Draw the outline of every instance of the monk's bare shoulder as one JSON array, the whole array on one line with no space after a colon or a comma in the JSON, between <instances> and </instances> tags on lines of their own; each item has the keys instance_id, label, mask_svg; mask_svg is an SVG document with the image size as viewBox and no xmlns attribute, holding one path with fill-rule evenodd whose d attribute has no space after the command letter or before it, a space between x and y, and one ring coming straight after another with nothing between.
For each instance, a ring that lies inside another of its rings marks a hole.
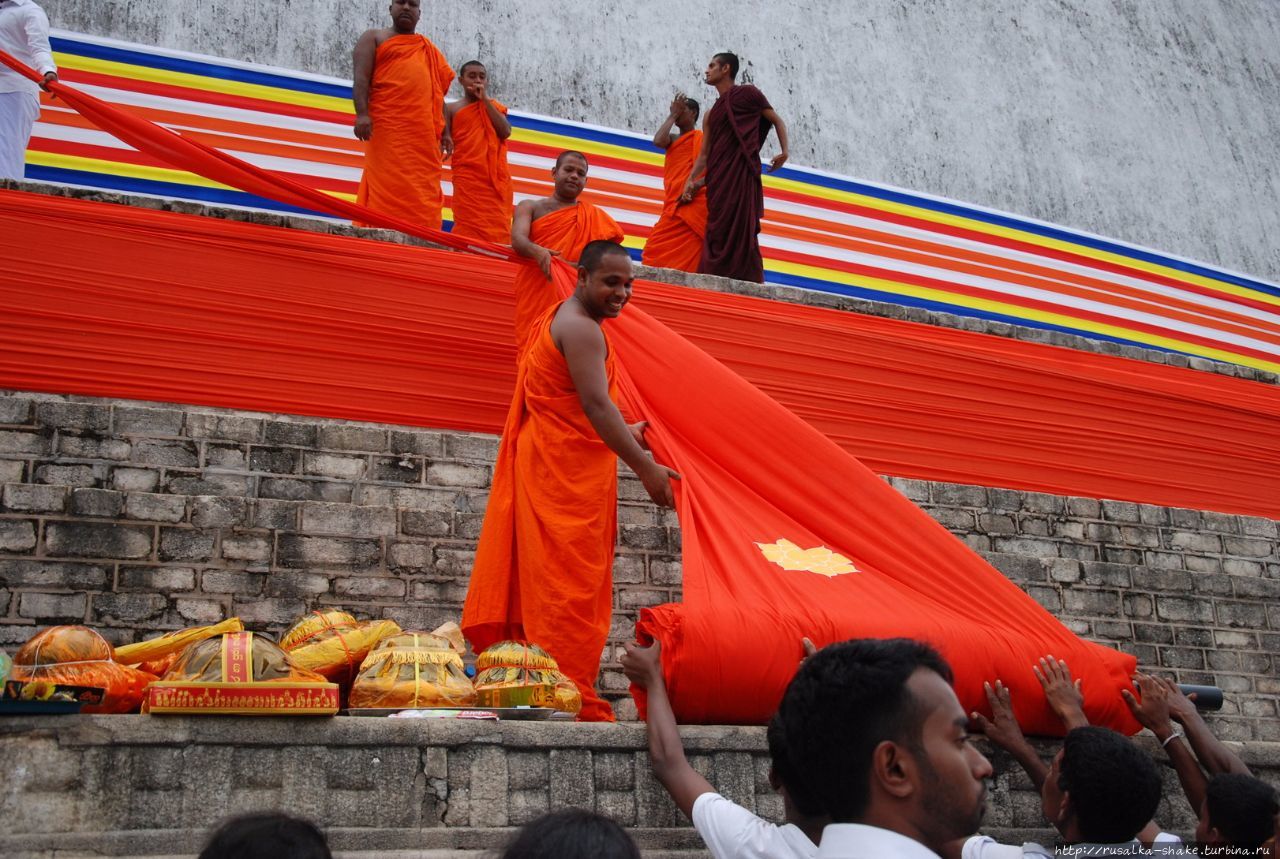
<instances>
[{"instance_id":1,"label":"monk's bare shoulder","mask_svg":"<svg viewBox=\"0 0 1280 859\"><path fill-rule=\"evenodd\" d=\"M372 28L364 32L357 41L357 46L363 43L371 44L375 48L388 39L396 35L396 31L391 28Z\"/></svg>"},{"instance_id":2,"label":"monk's bare shoulder","mask_svg":"<svg viewBox=\"0 0 1280 859\"><path fill-rule=\"evenodd\" d=\"M566 345L599 349L604 348L604 335L600 324L589 316L575 300L567 300L558 309L551 323L550 332L553 341L563 354L566 350Z\"/></svg>"},{"instance_id":3,"label":"monk's bare shoulder","mask_svg":"<svg viewBox=\"0 0 1280 859\"><path fill-rule=\"evenodd\" d=\"M520 206L528 206L531 214L531 221L535 221L542 217L558 210L567 207L562 204L554 197L546 197L533 200L527 200L522 202Z\"/></svg>"},{"instance_id":4,"label":"monk's bare shoulder","mask_svg":"<svg viewBox=\"0 0 1280 859\"><path fill-rule=\"evenodd\" d=\"M466 103L465 99L461 99L454 101L445 103L444 107L445 115L448 117L453 117Z\"/></svg>"}]
</instances>

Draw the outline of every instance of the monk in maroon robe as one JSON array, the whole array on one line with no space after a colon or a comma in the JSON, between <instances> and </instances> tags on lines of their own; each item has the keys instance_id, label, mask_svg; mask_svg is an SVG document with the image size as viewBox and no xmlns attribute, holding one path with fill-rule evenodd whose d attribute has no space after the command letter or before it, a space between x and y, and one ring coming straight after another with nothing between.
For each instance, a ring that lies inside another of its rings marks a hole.
<instances>
[{"instance_id":1,"label":"monk in maroon robe","mask_svg":"<svg viewBox=\"0 0 1280 859\"><path fill-rule=\"evenodd\" d=\"M711 58L704 80L718 90L719 97L705 118L701 151L681 198L689 202L704 184L707 189L708 218L700 272L761 283L765 276L758 240L763 209L760 152L771 127L776 130L781 152L771 160L770 172L779 169L788 159L788 139L785 125L761 91L752 85L736 85L739 60L733 53L720 53Z\"/></svg>"}]
</instances>

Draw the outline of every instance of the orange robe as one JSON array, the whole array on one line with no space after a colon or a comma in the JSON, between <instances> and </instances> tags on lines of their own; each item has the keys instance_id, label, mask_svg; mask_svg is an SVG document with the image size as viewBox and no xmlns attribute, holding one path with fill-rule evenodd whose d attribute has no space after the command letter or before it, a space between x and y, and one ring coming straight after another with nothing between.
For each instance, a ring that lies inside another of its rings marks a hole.
<instances>
[{"instance_id":1,"label":"orange robe","mask_svg":"<svg viewBox=\"0 0 1280 859\"><path fill-rule=\"evenodd\" d=\"M703 135L701 131L693 130L681 134L668 148L664 162L664 205L662 213L646 242L641 261L647 265L697 273L702 254L707 221L706 187L699 190L690 204L680 206L678 202L701 148Z\"/></svg>"},{"instance_id":2,"label":"orange robe","mask_svg":"<svg viewBox=\"0 0 1280 859\"><path fill-rule=\"evenodd\" d=\"M441 191L443 115L444 96L455 77L443 54L425 37L415 33L386 38L377 48L369 96L372 135L366 146L365 166L357 194L358 204L398 216L433 229L441 228L443 196Z\"/></svg>"},{"instance_id":3,"label":"orange robe","mask_svg":"<svg viewBox=\"0 0 1280 859\"><path fill-rule=\"evenodd\" d=\"M457 235L479 238L506 245L510 243L513 203L512 183L508 165L506 141L498 136L486 107L479 101L459 108L452 118L452 133L454 148L451 164L453 226L451 232ZM496 101L491 102L505 116L507 108Z\"/></svg>"},{"instance_id":4,"label":"orange robe","mask_svg":"<svg viewBox=\"0 0 1280 859\"><path fill-rule=\"evenodd\" d=\"M576 262L587 244L595 240L623 241L623 234L619 226L606 212L590 203L580 200L576 205L551 212L532 222L529 238L532 242L553 251L560 251L562 260ZM523 351L538 320L548 308L559 303L560 299L552 284L535 264L526 264L519 268L514 281L515 301L515 331L518 350Z\"/></svg>"},{"instance_id":5,"label":"orange robe","mask_svg":"<svg viewBox=\"0 0 1280 859\"><path fill-rule=\"evenodd\" d=\"M582 721L613 721L612 710L594 689L612 618L612 570L616 531L617 459L596 432L583 411L566 362L548 333L558 305L544 312L536 325L536 336L520 360L515 391L504 429L462 617L462 631L477 652L504 639L528 640L544 647L583 694ZM613 348L609 348L605 366L612 399L617 400Z\"/></svg>"}]
</instances>

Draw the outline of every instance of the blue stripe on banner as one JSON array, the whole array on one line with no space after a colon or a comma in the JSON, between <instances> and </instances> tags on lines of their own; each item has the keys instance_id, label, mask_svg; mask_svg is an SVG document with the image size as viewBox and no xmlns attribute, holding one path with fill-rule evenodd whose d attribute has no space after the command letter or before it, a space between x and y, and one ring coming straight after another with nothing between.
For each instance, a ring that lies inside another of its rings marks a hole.
<instances>
[{"instance_id":1,"label":"blue stripe on banner","mask_svg":"<svg viewBox=\"0 0 1280 859\"><path fill-rule=\"evenodd\" d=\"M920 197L907 193L868 185L855 181L783 167L776 175L799 182L863 195L1010 228L1099 250L1217 280L1280 297L1280 287L1151 252L1080 234L1063 229L1030 222L1011 216L971 209L963 205Z\"/></svg>"},{"instance_id":2,"label":"blue stripe on banner","mask_svg":"<svg viewBox=\"0 0 1280 859\"><path fill-rule=\"evenodd\" d=\"M1062 332L1080 336L1087 339L1112 342L1156 351L1192 355L1193 353L1174 350L1140 341L1110 336L1083 329L1078 329L970 307L963 305L938 302L906 295L776 272L766 271L766 282L796 287L816 291L843 295L896 305L916 307L928 310L1007 323L1023 327Z\"/></svg>"},{"instance_id":3,"label":"blue stripe on banner","mask_svg":"<svg viewBox=\"0 0 1280 859\"><path fill-rule=\"evenodd\" d=\"M554 121L545 118L522 115L513 110L509 116L509 120L514 127L550 134L561 135L653 153L663 152L649 142L624 134L600 129L579 127L571 123Z\"/></svg>"},{"instance_id":4,"label":"blue stripe on banner","mask_svg":"<svg viewBox=\"0 0 1280 859\"><path fill-rule=\"evenodd\" d=\"M146 53L53 36L50 41L55 51L98 59L251 84L348 99L352 98L352 88L348 85L332 84L266 72L262 72L187 59Z\"/></svg>"}]
</instances>

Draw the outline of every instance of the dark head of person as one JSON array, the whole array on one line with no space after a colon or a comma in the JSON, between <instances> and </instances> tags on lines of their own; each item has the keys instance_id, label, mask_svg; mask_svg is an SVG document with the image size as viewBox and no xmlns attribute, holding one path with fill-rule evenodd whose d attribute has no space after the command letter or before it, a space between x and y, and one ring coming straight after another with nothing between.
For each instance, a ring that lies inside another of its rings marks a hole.
<instances>
[{"instance_id":1,"label":"dark head of person","mask_svg":"<svg viewBox=\"0 0 1280 859\"><path fill-rule=\"evenodd\" d=\"M609 240L595 240L585 246L578 260L578 276L574 294L590 316L598 321L617 317L630 299L634 280L630 255L622 245Z\"/></svg>"},{"instance_id":2,"label":"dark head of person","mask_svg":"<svg viewBox=\"0 0 1280 859\"><path fill-rule=\"evenodd\" d=\"M309 821L280 813L247 814L232 818L219 825L199 855L198 859L332 859L325 836Z\"/></svg>"},{"instance_id":3,"label":"dark head of person","mask_svg":"<svg viewBox=\"0 0 1280 859\"><path fill-rule=\"evenodd\" d=\"M975 833L985 810L985 780L991 773L990 763L969 743L966 715L951 687L952 671L940 654L929 645L907 639L862 639L829 646L805 661L786 691L779 712L790 774L789 793L799 808L826 813L833 823L859 823L896 831L939 853L950 843Z\"/></svg>"},{"instance_id":4,"label":"dark head of person","mask_svg":"<svg viewBox=\"0 0 1280 859\"><path fill-rule=\"evenodd\" d=\"M786 733L780 713L775 713L767 727L766 736L770 759L769 781L772 788L782 797L787 821L794 823L809 821L824 823L827 819L825 811L801 790L797 796L790 786L799 782L799 777L787 748Z\"/></svg>"},{"instance_id":5,"label":"dark head of person","mask_svg":"<svg viewBox=\"0 0 1280 859\"><path fill-rule=\"evenodd\" d=\"M555 196L566 202L574 202L585 187L589 163L586 155L579 151L565 150L558 155L552 173Z\"/></svg>"},{"instance_id":6,"label":"dark head of person","mask_svg":"<svg viewBox=\"0 0 1280 859\"><path fill-rule=\"evenodd\" d=\"M409 34L415 32L421 16L420 0L392 0L389 9L393 27L397 34Z\"/></svg>"},{"instance_id":7,"label":"dark head of person","mask_svg":"<svg viewBox=\"0 0 1280 859\"><path fill-rule=\"evenodd\" d=\"M548 814L536 819L523 827L501 855L500 859L640 859L639 850L621 826L607 817L586 810L570 809Z\"/></svg>"},{"instance_id":8,"label":"dark head of person","mask_svg":"<svg viewBox=\"0 0 1280 859\"><path fill-rule=\"evenodd\" d=\"M700 103L691 97L685 96L684 103L686 110L686 116L682 118L688 123L689 127L695 126L700 115Z\"/></svg>"},{"instance_id":9,"label":"dark head of person","mask_svg":"<svg viewBox=\"0 0 1280 859\"><path fill-rule=\"evenodd\" d=\"M737 55L731 52L721 52L714 55L713 60L724 66L728 66L728 74L731 79L736 80L740 65L740 61Z\"/></svg>"},{"instance_id":10,"label":"dark head of person","mask_svg":"<svg viewBox=\"0 0 1280 859\"><path fill-rule=\"evenodd\" d=\"M1197 842L1214 846L1228 846L1245 850L1256 850L1275 835L1276 818L1280 811L1276 791L1268 784L1252 776L1240 773L1217 774L1209 780L1196 834Z\"/></svg>"},{"instance_id":11,"label":"dark head of person","mask_svg":"<svg viewBox=\"0 0 1280 859\"><path fill-rule=\"evenodd\" d=\"M1069 842L1095 844L1122 844L1131 842L1153 817L1161 797L1161 781L1156 765L1148 755L1125 737L1107 728L1091 726L1073 729L1068 733L1047 777L1042 795L1044 812Z\"/></svg>"}]
</instances>

